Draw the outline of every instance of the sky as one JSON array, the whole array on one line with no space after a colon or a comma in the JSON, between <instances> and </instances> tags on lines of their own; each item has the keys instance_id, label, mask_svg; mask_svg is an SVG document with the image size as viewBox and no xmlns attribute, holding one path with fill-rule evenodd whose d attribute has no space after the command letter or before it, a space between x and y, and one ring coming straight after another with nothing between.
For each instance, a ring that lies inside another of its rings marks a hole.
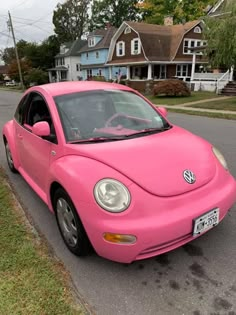
<instances>
[{"instance_id":1,"label":"sky","mask_svg":"<svg viewBox=\"0 0 236 315\"><path fill-rule=\"evenodd\" d=\"M8 47L12 47L13 43L12 36L8 29L7 23L8 17L8 11L10 11L12 18L13 25L15 33L16 40L24 39L25 41L39 42L43 40L54 33L53 28L52 19L53 11L58 3L63 3L65 0L0 0L0 50Z\"/></svg>"}]
</instances>

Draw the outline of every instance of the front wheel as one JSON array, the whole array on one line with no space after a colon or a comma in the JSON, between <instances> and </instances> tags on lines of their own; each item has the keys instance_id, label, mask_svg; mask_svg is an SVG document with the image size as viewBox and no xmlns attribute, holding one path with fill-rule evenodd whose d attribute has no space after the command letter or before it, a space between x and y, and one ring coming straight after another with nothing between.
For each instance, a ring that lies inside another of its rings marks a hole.
<instances>
[{"instance_id":1,"label":"front wheel","mask_svg":"<svg viewBox=\"0 0 236 315\"><path fill-rule=\"evenodd\" d=\"M68 194L61 188L59 188L54 195L53 201L53 205L56 216L58 226L63 239L66 245L72 253L78 256L85 256L90 252L91 246L88 238L84 228L80 220L76 210Z\"/></svg>"},{"instance_id":2,"label":"front wheel","mask_svg":"<svg viewBox=\"0 0 236 315\"><path fill-rule=\"evenodd\" d=\"M10 172L17 173L17 171L14 165L14 164L12 156L8 142L6 140L5 147L7 161L9 168L12 171Z\"/></svg>"}]
</instances>

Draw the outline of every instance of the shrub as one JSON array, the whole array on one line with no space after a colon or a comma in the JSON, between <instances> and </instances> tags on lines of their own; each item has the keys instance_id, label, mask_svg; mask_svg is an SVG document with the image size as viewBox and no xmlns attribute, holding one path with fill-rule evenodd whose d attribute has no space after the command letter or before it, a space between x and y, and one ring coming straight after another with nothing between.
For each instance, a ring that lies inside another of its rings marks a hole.
<instances>
[{"instance_id":1,"label":"shrub","mask_svg":"<svg viewBox=\"0 0 236 315\"><path fill-rule=\"evenodd\" d=\"M169 96L190 96L191 94L191 92L186 83L183 81L175 79L173 79L169 80L160 81L156 84L154 85L153 92L154 96L164 95Z\"/></svg>"},{"instance_id":2,"label":"shrub","mask_svg":"<svg viewBox=\"0 0 236 315\"><path fill-rule=\"evenodd\" d=\"M98 81L105 82L106 80L107 79L103 76L96 75L98 76L92 76L92 81Z\"/></svg>"}]
</instances>

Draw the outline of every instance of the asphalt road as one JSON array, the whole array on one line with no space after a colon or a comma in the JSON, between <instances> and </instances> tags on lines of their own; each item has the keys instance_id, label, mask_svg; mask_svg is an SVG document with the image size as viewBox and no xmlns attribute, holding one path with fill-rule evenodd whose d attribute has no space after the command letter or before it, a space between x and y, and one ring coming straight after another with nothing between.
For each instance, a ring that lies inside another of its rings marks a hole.
<instances>
[{"instance_id":1,"label":"asphalt road","mask_svg":"<svg viewBox=\"0 0 236 315\"><path fill-rule=\"evenodd\" d=\"M58 231L54 217L43 203L19 175L15 175L8 172L12 185L25 208L32 218L35 225L46 238L58 257L63 261L72 278L78 294L86 301L91 312L100 315L126 314L131 315L167 314L174 315L184 314L203 315L213 314L232 315L236 314L236 226L236 207L233 208L221 224L203 236L189 244L167 254L154 258L125 265L108 261L99 257L94 254L86 258L81 259L74 256L65 248ZM227 160L232 173L236 178L236 122L224 120L176 114L169 114L169 119L174 123L180 125L209 140L223 152ZM18 93L0 91L0 128L13 114L17 103L20 97ZM7 169L3 144L0 140L0 164Z\"/></svg>"}]
</instances>

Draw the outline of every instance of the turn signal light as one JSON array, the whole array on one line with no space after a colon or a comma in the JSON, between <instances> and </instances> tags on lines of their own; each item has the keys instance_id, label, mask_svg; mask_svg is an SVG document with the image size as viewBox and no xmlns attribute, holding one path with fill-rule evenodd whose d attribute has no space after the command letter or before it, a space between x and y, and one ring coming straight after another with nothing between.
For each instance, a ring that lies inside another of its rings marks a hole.
<instances>
[{"instance_id":1,"label":"turn signal light","mask_svg":"<svg viewBox=\"0 0 236 315\"><path fill-rule=\"evenodd\" d=\"M136 241L137 240L135 236L131 235L120 234L108 233L109 232L105 233L104 234L103 236L105 240L111 243L122 244L134 244Z\"/></svg>"}]
</instances>

